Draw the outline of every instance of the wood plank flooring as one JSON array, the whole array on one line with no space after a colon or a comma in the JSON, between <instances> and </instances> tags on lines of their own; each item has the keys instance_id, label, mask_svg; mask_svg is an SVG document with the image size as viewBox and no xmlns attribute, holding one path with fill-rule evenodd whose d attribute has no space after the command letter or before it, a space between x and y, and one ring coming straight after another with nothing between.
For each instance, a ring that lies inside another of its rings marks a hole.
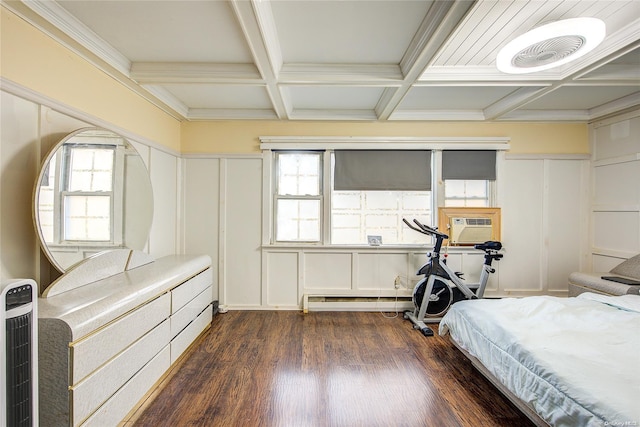
<instances>
[{"instance_id":1,"label":"wood plank flooring","mask_svg":"<svg viewBox=\"0 0 640 427\"><path fill-rule=\"evenodd\" d=\"M436 426L440 427L531 426L531 422L495 389L445 337L424 337L400 316L389 319L380 313L347 312L314 312L307 314L291 311L232 311L215 316L211 328L190 351L189 356L157 395L134 419L133 425L142 427L173 426L243 426L287 427L324 426Z\"/></svg>"}]
</instances>

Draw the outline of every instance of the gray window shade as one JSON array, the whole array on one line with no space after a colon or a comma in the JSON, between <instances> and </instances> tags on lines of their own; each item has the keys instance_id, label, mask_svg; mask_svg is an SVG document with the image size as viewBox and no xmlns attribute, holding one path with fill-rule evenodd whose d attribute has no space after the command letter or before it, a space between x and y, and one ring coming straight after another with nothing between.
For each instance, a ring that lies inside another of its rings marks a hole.
<instances>
[{"instance_id":1,"label":"gray window shade","mask_svg":"<svg viewBox=\"0 0 640 427\"><path fill-rule=\"evenodd\" d=\"M496 180L496 152L493 150L445 150L442 154L442 180L450 179L467 180Z\"/></svg>"},{"instance_id":2,"label":"gray window shade","mask_svg":"<svg viewBox=\"0 0 640 427\"><path fill-rule=\"evenodd\" d=\"M431 190L431 152L422 150L340 150L335 152L335 159L334 182L335 190L343 191L348 190L371 190L424 191Z\"/></svg>"}]
</instances>

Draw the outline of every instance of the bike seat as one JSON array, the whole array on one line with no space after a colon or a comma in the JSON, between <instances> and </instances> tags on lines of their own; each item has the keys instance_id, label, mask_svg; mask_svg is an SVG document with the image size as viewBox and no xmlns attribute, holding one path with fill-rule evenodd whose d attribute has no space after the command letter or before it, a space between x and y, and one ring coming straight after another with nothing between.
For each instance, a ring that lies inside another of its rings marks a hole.
<instances>
[{"instance_id":1,"label":"bike seat","mask_svg":"<svg viewBox=\"0 0 640 427\"><path fill-rule=\"evenodd\" d=\"M496 251L501 250L502 246L501 242L497 241L486 241L486 242L479 244L474 245L474 248L480 250L487 251L491 250Z\"/></svg>"}]
</instances>

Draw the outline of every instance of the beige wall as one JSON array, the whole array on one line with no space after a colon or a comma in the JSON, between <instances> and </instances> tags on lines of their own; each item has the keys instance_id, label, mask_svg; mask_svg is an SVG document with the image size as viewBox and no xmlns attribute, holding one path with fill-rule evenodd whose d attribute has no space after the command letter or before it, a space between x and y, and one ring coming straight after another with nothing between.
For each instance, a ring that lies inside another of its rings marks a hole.
<instances>
[{"instance_id":1,"label":"beige wall","mask_svg":"<svg viewBox=\"0 0 640 427\"><path fill-rule=\"evenodd\" d=\"M182 122L182 142L181 149L183 153L259 153L259 136L358 136L457 137L510 137L511 153L578 154L587 154L589 151L588 125L575 123L489 123L464 122L298 122L273 121L209 121L205 122Z\"/></svg>"},{"instance_id":2,"label":"beige wall","mask_svg":"<svg viewBox=\"0 0 640 427\"><path fill-rule=\"evenodd\" d=\"M95 117L176 151L180 151L180 121L149 102L105 73L97 70L94 66L3 7L0 7L0 47L1 55L0 72L2 77L67 106Z\"/></svg>"}]
</instances>

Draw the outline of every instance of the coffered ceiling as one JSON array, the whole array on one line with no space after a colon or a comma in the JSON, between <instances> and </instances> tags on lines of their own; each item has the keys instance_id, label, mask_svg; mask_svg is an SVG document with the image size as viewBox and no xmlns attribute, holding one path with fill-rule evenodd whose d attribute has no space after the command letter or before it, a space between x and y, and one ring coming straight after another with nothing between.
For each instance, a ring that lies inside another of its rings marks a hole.
<instances>
[{"instance_id":1,"label":"coffered ceiling","mask_svg":"<svg viewBox=\"0 0 640 427\"><path fill-rule=\"evenodd\" d=\"M477 1L417 0L255 0L141 1L53 0L2 1L2 5L21 15L136 91L182 120L242 119L412 121L500 121L517 120L588 121L640 105L640 0L612 0L570 1L546 0L481 0ZM606 23L606 38L594 51L568 64L542 72L516 75L501 73L495 66L497 53L508 41L544 23L577 17L598 17Z\"/></svg>"}]
</instances>

